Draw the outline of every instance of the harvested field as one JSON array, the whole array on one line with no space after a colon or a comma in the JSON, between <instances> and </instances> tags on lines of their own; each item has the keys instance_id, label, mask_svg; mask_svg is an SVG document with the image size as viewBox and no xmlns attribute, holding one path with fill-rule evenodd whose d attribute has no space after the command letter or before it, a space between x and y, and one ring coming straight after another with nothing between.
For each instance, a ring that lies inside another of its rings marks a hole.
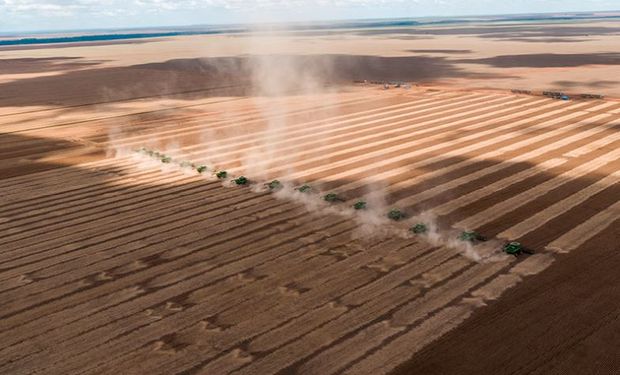
<instances>
[{"instance_id":1,"label":"harvested field","mask_svg":"<svg viewBox=\"0 0 620 375\"><path fill-rule=\"evenodd\" d=\"M0 152L3 156L0 215L0 373L13 374L386 374L458 327L516 285L526 284L560 259L579 252L599 235L617 230L620 220L620 101L565 101L493 92L353 87L323 94L257 98L219 96L186 102L160 98L156 112L148 108L153 102L139 99L121 101L102 112L86 107L73 112L61 107L32 111L4 108L1 116ZM520 242L536 254L515 257L502 254L501 245L508 240ZM456 240L461 230L476 230L490 240L474 245ZM419 221L429 225L430 233L415 236L408 229ZM391 208L399 208L406 217L395 223L386 218ZM170 163L137 151L141 147L163 153ZM177 165L184 161L209 168L204 174ZM262 185L277 178L284 189L272 193ZM345 202L326 203L320 196L334 191ZM235 186L230 179L247 175L252 186ZM368 203L366 210L356 211L350 207L359 199ZM308 194L293 190L304 183L313 188ZM230 175L222 182L212 174L224 170Z\"/></svg>"}]
</instances>

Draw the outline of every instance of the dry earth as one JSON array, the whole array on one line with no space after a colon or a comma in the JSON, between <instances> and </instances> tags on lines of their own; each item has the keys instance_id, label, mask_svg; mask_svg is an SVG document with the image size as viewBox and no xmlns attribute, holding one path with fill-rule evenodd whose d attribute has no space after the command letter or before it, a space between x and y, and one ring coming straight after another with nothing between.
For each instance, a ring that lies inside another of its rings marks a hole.
<instances>
[{"instance_id":1,"label":"dry earth","mask_svg":"<svg viewBox=\"0 0 620 375\"><path fill-rule=\"evenodd\" d=\"M3 153L17 153L15 164L31 159L54 169L33 174L19 169L2 183L2 344L2 373L132 373L268 374L281 372L375 374L388 372L413 353L460 324L476 310L511 287L548 267L560 253L571 252L617 224L620 163L620 103L611 101L566 102L523 96L445 91L358 89L337 93L302 97L211 99L174 112L178 120L127 113L79 124L59 122L40 130L40 112L3 116L12 137L2 143ZM224 183L121 150L142 146L168 150L175 160L192 160L236 174L303 181L322 191L336 191L348 199L346 207L381 180L387 207L400 207L413 217L406 224L368 223L366 219L292 194L282 197ZM534 256L493 258L476 263L451 244L432 246L426 238L403 234L421 210L437 213L444 237L450 227L479 230L487 236L519 240L538 252ZM49 132L96 149L116 148L120 155L68 165L57 157L73 147L36 135ZM119 121L139 121L140 126L115 130ZM235 110L221 108L228 101L235 101ZM270 133L275 122L279 133Z\"/></svg>"},{"instance_id":2,"label":"dry earth","mask_svg":"<svg viewBox=\"0 0 620 375\"><path fill-rule=\"evenodd\" d=\"M618 369L618 284L620 205L620 102L612 100L564 101L498 92L420 87L381 90L375 86L311 87L291 95L256 96L245 80L220 69L215 76L189 65L168 64L134 68L75 66L79 61L49 70L40 65L17 64L2 76L0 117L0 299L0 374L262 374L503 373L616 373ZM498 249L506 239L518 240L536 252L532 256L504 257ZM289 189L273 194L261 187L275 177L291 187L309 183L315 191L306 195ZM471 247L455 240L460 229L475 229L491 239ZM248 175L254 186L244 187L216 179L211 172L224 169L233 176ZM431 236L413 236L407 228L420 220L434 224ZM141 147L159 150L174 158L168 165L135 151ZM182 160L208 165L209 173L200 174L177 166ZM409 217L397 224L384 218L391 207L403 209ZM347 202L328 204L320 199L326 192L338 192ZM35 50L39 53L82 53L86 47ZM349 209L360 198L370 205L363 213ZM202 83L197 72L216 79Z\"/></svg>"}]
</instances>

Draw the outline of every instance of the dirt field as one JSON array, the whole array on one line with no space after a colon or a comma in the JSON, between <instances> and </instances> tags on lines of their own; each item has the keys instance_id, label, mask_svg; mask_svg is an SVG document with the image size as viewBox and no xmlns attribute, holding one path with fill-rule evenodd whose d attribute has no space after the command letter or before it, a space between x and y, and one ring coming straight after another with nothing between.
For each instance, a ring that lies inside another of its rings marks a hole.
<instances>
[{"instance_id":1,"label":"dirt field","mask_svg":"<svg viewBox=\"0 0 620 375\"><path fill-rule=\"evenodd\" d=\"M278 372L376 374L389 371L511 287L548 267L562 253L571 252L618 224L620 102L607 101L566 102L524 96L411 89L385 91L372 87L313 97L208 99L174 111L175 121L164 115L125 112L81 124L57 122L40 129L41 112L3 116L4 126L12 130L2 144L3 154L18 154L8 168L17 176L2 179L2 341L3 373L135 373L265 374ZM176 160L193 160L237 175L260 170L263 179L284 178L345 196L349 206L381 180L385 208L400 207L411 217L403 223L376 222L320 204L320 198L274 195L220 182L212 177L186 172L125 150L142 146L165 150ZM432 246L426 238L405 234L423 210L439 214L440 236L451 227L478 230L490 238L518 239L538 253L532 256L490 258L480 264L449 243ZM120 155L70 164L60 156L83 144L95 149L115 148ZM52 170L30 174L18 165L33 161ZM120 121L140 125L111 133ZM286 124L276 136L269 133L271 124ZM54 133L54 141L39 135ZM225 107L233 100L235 111Z\"/></svg>"},{"instance_id":2,"label":"dirt field","mask_svg":"<svg viewBox=\"0 0 620 375\"><path fill-rule=\"evenodd\" d=\"M497 90L466 90L432 84L385 90L375 85L327 86L327 79L313 81L294 92L287 75L300 63L281 64L266 82L279 77L284 85L267 86L235 61L226 69L209 70L194 61L159 63L147 49L158 43L176 46L178 55L188 44L161 41L122 45L5 50L1 59L0 130L0 374L479 374L572 373L613 374L620 371L618 340L620 236L620 101L613 99L564 101ZM518 240L535 254L508 257L499 250L507 240ZM456 239L462 230L477 230L489 240L473 245ZM429 233L417 236L408 229L417 222L429 225ZM385 216L393 207L402 210L406 217L396 223ZM263 185L277 178L285 187L273 193ZM22 54L42 54L34 61L10 62ZM345 201L330 204L321 198L332 191ZM618 67L608 59L608 66L589 66L603 74ZM377 72L371 63L355 73L363 77ZM140 152L140 148L163 153L171 162ZM179 165L184 162L207 166L205 173ZM232 179L244 175L252 186L236 186ZM511 32L495 29L495 38L516 38ZM82 54L82 58L50 60L60 52L66 57ZM356 211L351 205L363 199L367 209ZM585 71L567 68L559 74L578 75ZM305 183L312 187L308 194L293 189ZM213 175L224 169L230 175L222 181ZM575 38L565 28L554 37ZM598 33L611 33L612 25L602 25ZM88 65L99 53L100 65ZM416 47L422 55L428 46Z\"/></svg>"}]
</instances>

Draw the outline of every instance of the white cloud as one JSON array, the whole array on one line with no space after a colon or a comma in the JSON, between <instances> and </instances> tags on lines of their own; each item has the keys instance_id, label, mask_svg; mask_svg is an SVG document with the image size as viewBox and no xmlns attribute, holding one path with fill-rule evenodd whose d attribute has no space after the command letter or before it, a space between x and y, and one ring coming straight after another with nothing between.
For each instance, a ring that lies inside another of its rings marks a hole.
<instances>
[{"instance_id":1,"label":"white cloud","mask_svg":"<svg viewBox=\"0 0 620 375\"><path fill-rule=\"evenodd\" d=\"M365 6L399 4L407 1L405 0L337 0L333 1L323 0L126 0L102 0L98 1L92 0L0 0L0 8L8 12L16 13L37 11L41 12L62 10L69 11L86 10L95 11L109 7L125 8L142 7L158 8L168 10L204 8L249 9L272 9L291 8L302 6L323 6L328 7Z\"/></svg>"},{"instance_id":2,"label":"white cloud","mask_svg":"<svg viewBox=\"0 0 620 375\"><path fill-rule=\"evenodd\" d=\"M273 21L292 21L322 19L440 16L452 15L518 13L555 11L608 10L619 8L618 0L513 0L508 2L496 0L0 0L0 30L23 30L146 26Z\"/></svg>"},{"instance_id":3,"label":"white cloud","mask_svg":"<svg viewBox=\"0 0 620 375\"><path fill-rule=\"evenodd\" d=\"M470 1L466 0L0 0L0 12L11 14L37 13L43 15L67 15L79 13L100 13L107 12L114 15L120 12L141 9L167 11L211 9L218 9L249 12L254 11L311 8L346 8L389 7L415 5L425 6L460 7L467 6ZM536 4L547 3L558 3L559 0L515 0L516 2ZM607 0L580 0L584 3L588 3L595 7L597 3L607 3ZM478 0L470 3L482 2Z\"/></svg>"}]
</instances>

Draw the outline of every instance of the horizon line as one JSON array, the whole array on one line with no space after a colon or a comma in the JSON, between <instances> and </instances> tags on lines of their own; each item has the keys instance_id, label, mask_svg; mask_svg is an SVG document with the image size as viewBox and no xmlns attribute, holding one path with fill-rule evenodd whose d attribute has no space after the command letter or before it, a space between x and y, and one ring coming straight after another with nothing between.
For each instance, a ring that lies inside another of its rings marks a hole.
<instances>
[{"instance_id":1,"label":"horizon line","mask_svg":"<svg viewBox=\"0 0 620 375\"><path fill-rule=\"evenodd\" d=\"M516 13L464 14L446 16L432 15L416 17L392 17L333 19L319 19L303 21L291 21L287 22L271 21L265 21L237 23L227 22L219 23L193 24L156 25L136 27L88 28L66 29L13 30L8 30L0 31L0 37L5 36L16 36L20 34L39 34L81 32L146 30L151 29L159 30L166 29L175 30L196 27L236 27L269 26L304 25L354 22L400 20L439 19L440 20L457 19L461 17L490 17L513 16L533 16L556 15L593 15L590 17L583 17L584 19L591 18L595 19L600 18L615 18L620 17L620 9L616 10L563 11L552 12ZM488 20L489 21L503 22L510 21L510 19ZM604 16L604 14L613 14L618 12L618 15L612 16ZM462 22L471 22L477 20L469 20L463 19ZM418 26L425 26L424 23ZM253 31L250 29L244 31Z\"/></svg>"}]
</instances>

